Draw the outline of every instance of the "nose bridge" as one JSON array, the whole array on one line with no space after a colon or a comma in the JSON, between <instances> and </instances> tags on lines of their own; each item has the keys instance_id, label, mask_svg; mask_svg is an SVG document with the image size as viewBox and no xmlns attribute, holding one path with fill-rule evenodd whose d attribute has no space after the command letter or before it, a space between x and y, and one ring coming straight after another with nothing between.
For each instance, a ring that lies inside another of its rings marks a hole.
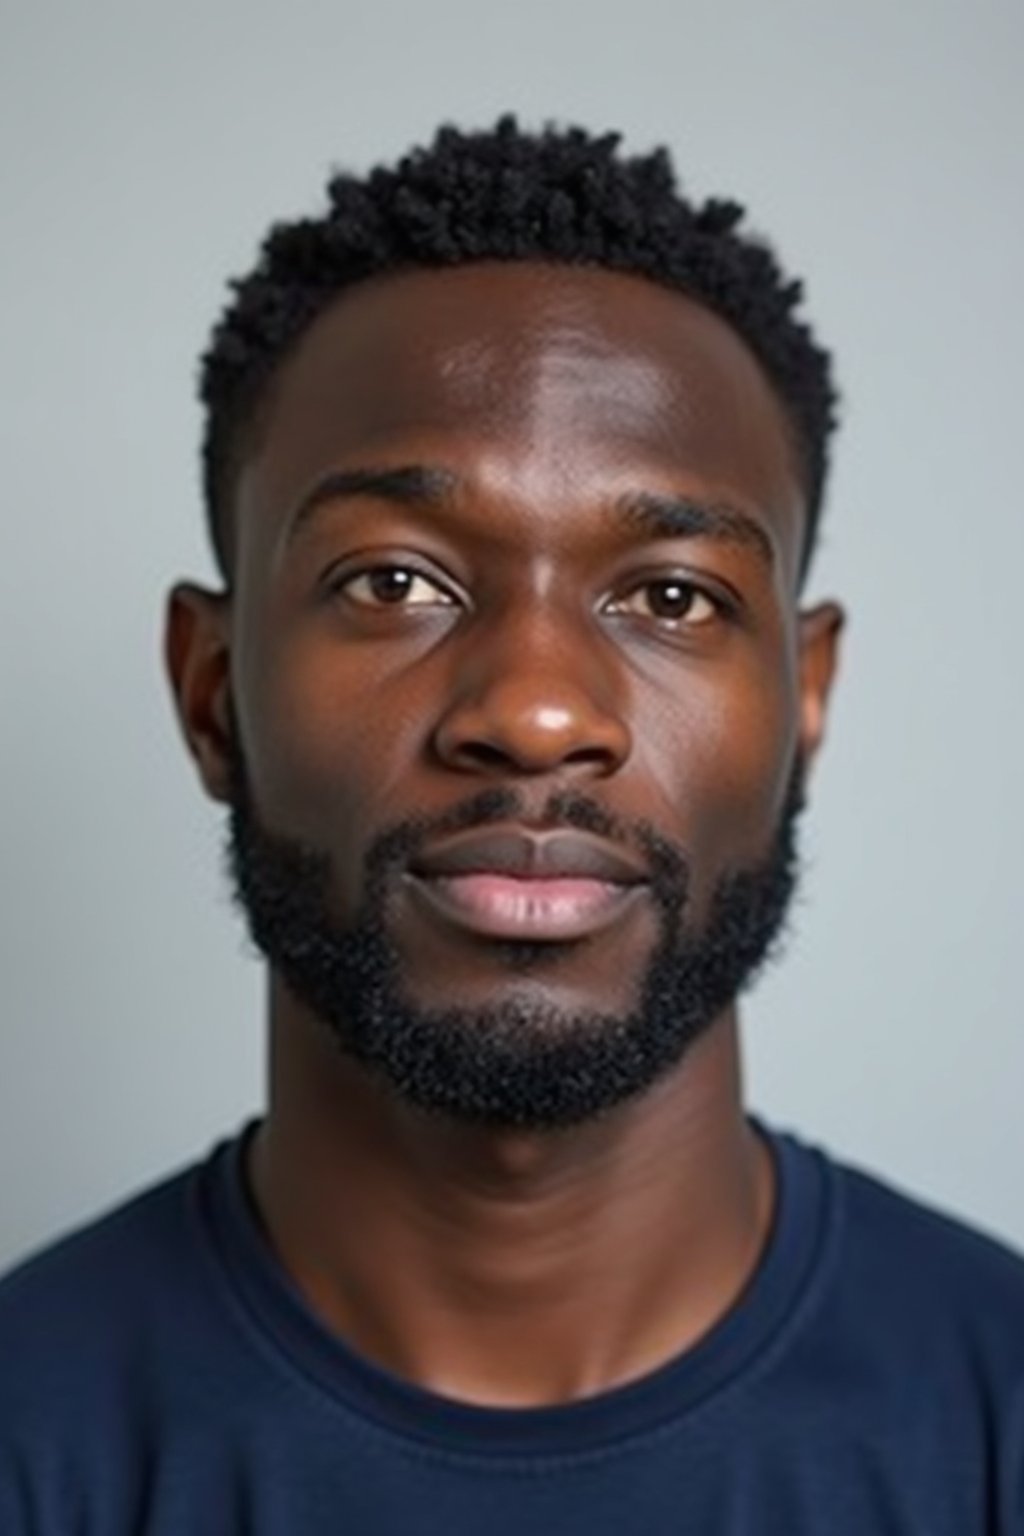
<instances>
[{"instance_id":1,"label":"nose bridge","mask_svg":"<svg viewBox=\"0 0 1024 1536\"><path fill-rule=\"evenodd\" d=\"M467 636L466 647L455 664L450 702L437 731L436 743L441 756L451 764L465 768L495 767L522 772L550 772L568 763L587 764L596 772L612 772L628 756L631 742L611 661L593 624L561 594L552 591L519 596Z\"/></svg>"}]
</instances>

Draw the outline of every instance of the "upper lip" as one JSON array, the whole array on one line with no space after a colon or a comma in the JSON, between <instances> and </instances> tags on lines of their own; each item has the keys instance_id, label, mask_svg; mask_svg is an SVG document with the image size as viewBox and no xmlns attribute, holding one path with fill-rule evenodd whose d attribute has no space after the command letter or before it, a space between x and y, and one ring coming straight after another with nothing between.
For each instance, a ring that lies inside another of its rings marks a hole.
<instances>
[{"instance_id":1,"label":"upper lip","mask_svg":"<svg viewBox=\"0 0 1024 1536\"><path fill-rule=\"evenodd\" d=\"M433 843L410 862L412 873L429 878L478 873L500 873L527 879L587 878L618 884L640 884L648 879L647 871L627 854L592 835L566 830L534 831L516 826L463 832Z\"/></svg>"}]
</instances>

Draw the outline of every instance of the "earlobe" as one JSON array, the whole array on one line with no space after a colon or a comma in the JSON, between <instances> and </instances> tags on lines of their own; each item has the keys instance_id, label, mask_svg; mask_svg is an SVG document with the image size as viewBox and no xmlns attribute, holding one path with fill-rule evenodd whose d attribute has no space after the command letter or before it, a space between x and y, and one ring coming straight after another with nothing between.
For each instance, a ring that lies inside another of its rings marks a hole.
<instances>
[{"instance_id":1,"label":"earlobe","mask_svg":"<svg viewBox=\"0 0 1024 1536\"><path fill-rule=\"evenodd\" d=\"M835 602L824 602L801 613L799 617L799 631L800 746L805 768L809 769L823 740L829 697L837 670L841 635L847 621L843 609Z\"/></svg>"},{"instance_id":2,"label":"earlobe","mask_svg":"<svg viewBox=\"0 0 1024 1536\"><path fill-rule=\"evenodd\" d=\"M187 582L174 587L168 598L165 638L165 659L182 733L196 763L207 794L224 802L230 797L230 735L231 731L230 682L229 600L226 594L214 593Z\"/></svg>"}]
</instances>

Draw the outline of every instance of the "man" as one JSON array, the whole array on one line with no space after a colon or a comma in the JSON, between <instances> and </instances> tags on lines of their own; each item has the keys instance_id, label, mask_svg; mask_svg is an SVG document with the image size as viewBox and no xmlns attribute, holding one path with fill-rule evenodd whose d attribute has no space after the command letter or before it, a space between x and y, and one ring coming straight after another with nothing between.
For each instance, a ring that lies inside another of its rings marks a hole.
<instances>
[{"instance_id":1,"label":"man","mask_svg":"<svg viewBox=\"0 0 1024 1536\"><path fill-rule=\"evenodd\" d=\"M843 618L836 605L799 606L823 496L834 404L829 361L799 316L800 293L726 203L688 204L663 153L635 160L579 131L527 135L510 119L479 136L443 130L432 147L363 180L336 178L324 217L275 230L216 330L203 372L206 490L223 591L181 585L170 597L167 654L181 723L207 792L228 807L234 886L270 972L271 1092L267 1116L208 1159L19 1269L0 1290L0 1527L6 1536L384 1533L912 1533L917 1536L1024 1534L1024 1264L998 1247L745 1117L741 1096L735 1001L778 938L794 882L796 821L823 729Z\"/></svg>"}]
</instances>

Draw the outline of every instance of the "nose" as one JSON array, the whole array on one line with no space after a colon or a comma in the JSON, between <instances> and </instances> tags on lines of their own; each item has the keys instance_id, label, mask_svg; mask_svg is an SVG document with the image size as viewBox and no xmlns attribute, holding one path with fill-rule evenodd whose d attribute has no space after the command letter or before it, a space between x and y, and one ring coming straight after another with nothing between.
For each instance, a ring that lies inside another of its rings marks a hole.
<instances>
[{"instance_id":1,"label":"nose","mask_svg":"<svg viewBox=\"0 0 1024 1536\"><path fill-rule=\"evenodd\" d=\"M621 709L612 702L613 682L593 651L594 639L554 632L550 624L531 626L520 623L508 626L504 635L476 636L471 654L463 656L456 665L455 695L433 732L435 752L447 766L463 772L543 775L573 767L599 778L613 773L630 757L631 735Z\"/></svg>"}]
</instances>

